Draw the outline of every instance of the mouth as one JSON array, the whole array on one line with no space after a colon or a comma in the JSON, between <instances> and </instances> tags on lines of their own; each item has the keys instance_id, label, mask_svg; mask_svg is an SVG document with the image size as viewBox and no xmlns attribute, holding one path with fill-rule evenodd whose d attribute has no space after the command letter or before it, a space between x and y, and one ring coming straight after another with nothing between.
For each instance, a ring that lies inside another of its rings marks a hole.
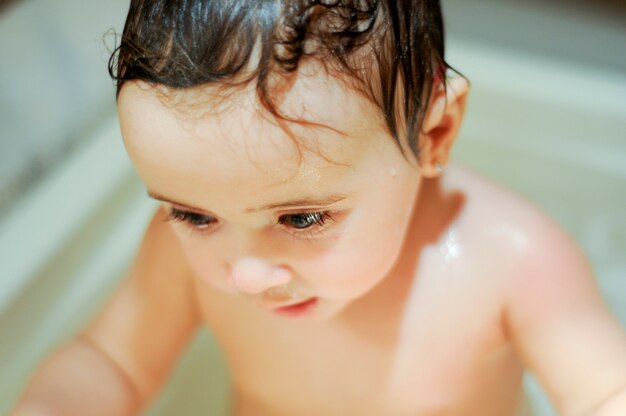
<instances>
[{"instance_id":1,"label":"mouth","mask_svg":"<svg viewBox=\"0 0 626 416\"><path fill-rule=\"evenodd\" d=\"M274 312L280 315L293 317L298 316L304 315L310 311L315 307L318 302L318 297L313 297L297 303L272 309Z\"/></svg>"}]
</instances>

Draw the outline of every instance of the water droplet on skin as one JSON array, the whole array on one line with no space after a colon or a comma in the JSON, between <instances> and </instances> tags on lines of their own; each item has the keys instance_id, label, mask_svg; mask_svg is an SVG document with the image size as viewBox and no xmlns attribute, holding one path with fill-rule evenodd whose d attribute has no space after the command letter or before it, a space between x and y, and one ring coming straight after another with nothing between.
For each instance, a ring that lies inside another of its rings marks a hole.
<instances>
[{"instance_id":1,"label":"water droplet on skin","mask_svg":"<svg viewBox=\"0 0 626 416\"><path fill-rule=\"evenodd\" d=\"M459 257L462 251L461 245L459 241L455 230L450 230L440 247L440 251L444 256L446 262L449 262Z\"/></svg>"}]
</instances>

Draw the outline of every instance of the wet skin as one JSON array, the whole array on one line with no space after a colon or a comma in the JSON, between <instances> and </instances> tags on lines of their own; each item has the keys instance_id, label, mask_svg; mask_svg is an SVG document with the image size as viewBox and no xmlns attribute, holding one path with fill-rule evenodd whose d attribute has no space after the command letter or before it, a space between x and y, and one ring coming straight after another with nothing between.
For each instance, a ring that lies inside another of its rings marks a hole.
<instances>
[{"instance_id":1,"label":"wet skin","mask_svg":"<svg viewBox=\"0 0 626 416\"><path fill-rule=\"evenodd\" d=\"M577 414L603 399L622 379L624 340L622 329L612 321L593 284L588 266L563 233L531 204L466 169L446 162L463 114L467 85L461 78L452 80L448 92L437 90L422 129L419 161L405 156L387 134L377 109L354 93L313 71L300 77L282 104L288 115L313 119L327 128L292 125L292 137L259 110L253 88L219 102L211 102L211 89L186 98L194 105L183 107L143 83L129 83L122 89L119 104L122 133L131 160L152 195L164 201L149 228L129 284L85 333L118 361L143 398L152 398L198 324L205 324L217 335L233 375L235 415L511 415L519 403L522 365L536 372L564 414ZM316 297L315 305L299 316L281 316L271 309ZM603 362L576 354L570 335L583 336L592 330L596 336L584 347ZM592 370L597 375L592 386L583 381ZM437 163L447 167L443 176L434 169Z\"/></svg>"}]
</instances>

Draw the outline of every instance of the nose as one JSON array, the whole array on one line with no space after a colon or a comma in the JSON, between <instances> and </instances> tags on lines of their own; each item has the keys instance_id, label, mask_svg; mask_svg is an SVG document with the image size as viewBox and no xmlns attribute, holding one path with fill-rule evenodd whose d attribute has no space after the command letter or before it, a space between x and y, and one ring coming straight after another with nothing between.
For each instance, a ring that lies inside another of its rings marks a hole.
<instances>
[{"instance_id":1,"label":"nose","mask_svg":"<svg viewBox=\"0 0 626 416\"><path fill-rule=\"evenodd\" d=\"M234 286L241 291L253 294L257 294L265 291L273 287L284 285L290 282L292 278L292 274L288 268L281 266L275 266L261 259L252 257L245 257L235 262L232 267L230 274L230 278Z\"/></svg>"}]
</instances>

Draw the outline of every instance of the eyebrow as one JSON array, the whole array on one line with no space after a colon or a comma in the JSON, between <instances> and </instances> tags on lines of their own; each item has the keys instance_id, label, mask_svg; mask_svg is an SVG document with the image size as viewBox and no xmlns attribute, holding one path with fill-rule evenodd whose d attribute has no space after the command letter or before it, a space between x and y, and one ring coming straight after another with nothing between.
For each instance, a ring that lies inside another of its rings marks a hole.
<instances>
[{"instance_id":1,"label":"eyebrow","mask_svg":"<svg viewBox=\"0 0 626 416\"><path fill-rule=\"evenodd\" d=\"M341 201L348 197L344 195L329 195L331 196L319 197L310 197L285 201L276 203L272 203L253 208L246 209L245 212L255 212L272 210L280 208L313 207L323 207L331 205ZM148 191L148 196L153 199L176 205L189 209L197 211L206 211L206 210L183 203L175 201L152 191Z\"/></svg>"}]
</instances>

